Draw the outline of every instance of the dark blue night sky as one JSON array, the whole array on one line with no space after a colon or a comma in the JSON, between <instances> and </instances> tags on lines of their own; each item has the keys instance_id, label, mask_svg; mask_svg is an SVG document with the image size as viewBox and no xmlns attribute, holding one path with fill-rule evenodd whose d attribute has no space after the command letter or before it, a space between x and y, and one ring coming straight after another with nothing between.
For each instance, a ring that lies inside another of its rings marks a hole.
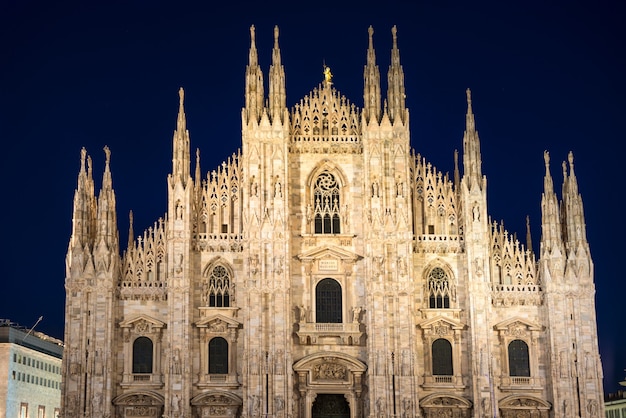
<instances>
[{"instance_id":1,"label":"dark blue night sky","mask_svg":"<svg viewBox=\"0 0 626 418\"><path fill-rule=\"evenodd\" d=\"M386 72L390 61L391 27L396 24L405 80L413 147L443 172L452 172L454 150L461 150L466 108L465 88L470 88L482 147L483 173L487 176L489 212L494 220L503 220L508 230L524 240L527 214L530 218L534 250L539 250L544 161L543 150L549 150L557 195L562 179L560 163L571 149L585 209L587 234L595 267L597 313L600 350L603 359L605 392L615 392L626 374L625 280L621 272L626 253L619 240L626 235L621 206L626 110L626 6L621 2L532 1L454 2L445 1L271 2L225 2L93 1L89 2L0 0L0 132L3 147L1 171L4 188L1 219L5 221L0 315L29 328L43 315L36 329L58 338L63 338L64 302L64 260L71 230L72 201L83 146L92 157L97 188L102 174L105 145L109 145L122 248L127 241L129 211L133 210L135 234L152 225L166 210L166 177L171 169L171 142L178 106L178 90L182 85L193 150L200 148L203 172L210 172L240 148L245 66L248 58L249 28L254 23L260 62L267 80L275 25L280 26L280 45L286 76L288 107L292 106L321 82L323 62L332 68L335 87L359 108L363 100L363 72L370 24L374 29L374 45L385 91Z\"/></svg>"}]
</instances>

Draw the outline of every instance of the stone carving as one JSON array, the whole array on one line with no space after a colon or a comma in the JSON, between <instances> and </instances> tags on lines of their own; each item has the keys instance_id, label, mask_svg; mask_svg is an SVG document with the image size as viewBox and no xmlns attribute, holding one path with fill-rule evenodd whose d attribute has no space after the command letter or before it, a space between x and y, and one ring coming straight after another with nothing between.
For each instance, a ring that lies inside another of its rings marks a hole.
<instances>
[{"instance_id":1,"label":"stone carving","mask_svg":"<svg viewBox=\"0 0 626 418\"><path fill-rule=\"evenodd\" d=\"M590 416L591 417L593 418L598 416L598 404L596 400L592 399L588 400L588 401L586 409Z\"/></svg>"},{"instance_id":2,"label":"stone carving","mask_svg":"<svg viewBox=\"0 0 626 418\"><path fill-rule=\"evenodd\" d=\"M317 379L344 380L346 379L347 375L347 368L344 366L336 363L330 362L324 362L316 365L313 370L313 377Z\"/></svg>"},{"instance_id":3,"label":"stone carving","mask_svg":"<svg viewBox=\"0 0 626 418\"><path fill-rule=\"evenodd\" d=\"M173 350L172 359L172 374L176 375L180 375L181 373L180 354L180 350L177 348Z\"/></svg>"},{"instance_id":4,"label":"stone carving","mask_svg":"<svg viewBox=\"0 0 626 418\"><path fill-rule=\"evenodd\" d=\"M359 322L359 318L362 310L362 308L358 306L352 308L352 321L353 323L357 323Z\"/></svg>"}]
</instances>

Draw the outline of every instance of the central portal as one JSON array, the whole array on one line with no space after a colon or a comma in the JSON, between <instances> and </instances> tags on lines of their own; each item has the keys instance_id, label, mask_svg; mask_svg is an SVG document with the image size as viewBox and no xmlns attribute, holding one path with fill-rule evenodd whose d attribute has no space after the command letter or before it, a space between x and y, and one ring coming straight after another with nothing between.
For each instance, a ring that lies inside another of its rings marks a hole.
<instances>
[{"instance_id":1,"label":"central portal","mask_svg":"<svg viewBox=\"0 0 626 418\"><path fill-rule=\"evenodd\" d=\"M312 418L350 418L350 408L348 403L343 394L318 394L312 406Z\"/></svg>"}]
</instances>

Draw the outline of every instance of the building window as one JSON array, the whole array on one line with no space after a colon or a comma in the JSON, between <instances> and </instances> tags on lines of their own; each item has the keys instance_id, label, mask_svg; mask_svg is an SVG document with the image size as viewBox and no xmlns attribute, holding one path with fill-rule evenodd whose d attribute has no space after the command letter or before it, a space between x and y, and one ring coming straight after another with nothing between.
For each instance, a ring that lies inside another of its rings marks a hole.
<instances>
[{"instance_id":1,"label":"building window","mask_svg":"<svg viewBox=\"0 0 626 418\"><path fill-rule=\"evenodd\" d=\"M509 372L510 376L526 377L530 377L530 372L529 353L528 346L523 340L514 340L509 343L508 349L509 365Z\"/></svg>"},{"instance_id":2,"label":"building window","mask_svg":"<svg viewBox=\"0 0 626 418\"><path fill-rule=\"evenodd\" d=\"M135 374L143 373L148 374L152 373L153 357L153 341L146 337L138 337L133 344L133 359L132 372Z\"/></svg>"},{"instance_id":3,"label":"building window","mask_svg":"<svg viewBox=\"0 0 626 418\"><path fill-rule=\"evenodd\" d=\"M317 179L314 186L314 212L315 234L336 234L340 233L340 188L334 176L327 171L320 174Z\"/></svg>"},{"instance_id":4,"label":"building window","mask_svg":"<svg viewBox=\"0 0 626 418\"><path fill-rule=\"evenodd\" d=\"M45 418L45 406L41 405L39 405L38 410L38 418Z\"/></svg>"},{"instance_id":5,"label":"building window","mask_svg":"<svg viewBox=\"0 0 626 418\"><path fill-rule=\"evenodd\" d=\"M432 374L436 376L453 376L453 368L452 347L450 342L446 339L441 338L436 340L432 343Z\"/></svg>"},{"instance_id":6,"label":"building window","mask_svg":"<svg viewBox=\"0 0 626 418\"><path fill-rule=\"evenodd\" d=\"M329 278L325 278L318 283L316 287L316 323L342 323L342 303L341 286L336 280Z\"/></svg>"},{"instance_id":7,"label":"building window","mask_svg":"<svg viewBox=\"0 0 626 418\"><path fill-rule=\"evenodd\" d=\"M448 278L445 272L442 268L436 267L431 270L428 276L429 307L432 309L445 309L450 308L450 287Z\"/></svg>"},{"instance_id":8,"label":"building window","mask_svg":"<svg viewBox=\"0 0 626 418\"><path fill-rule=\"evenodd\" d=\"M208 279L208 299L210 307L230 307L230 288L231 278L227 269L224 266L218 265L212 269Z\"/></svg>"},{"instance_id":9,"label":"building window","mask_svg":"<svg viewBox=\"0 0 626 418\"><path fill-rule=\"evenodd\" d=\"M22 418L28 418L28 404L22 402L20 406L20 413L19 417Z\"/></svg>"},{"instance_id":10,"label":"building window","mask_svg":"<svg viewBox=\"0 0 626 418\"><path fill-rule=\"evenodd\" d=\"M227 341L223 338L219 337L214 337L209 343L209 374L228 374L228 345Z\"/></svg>"}]
</instances>

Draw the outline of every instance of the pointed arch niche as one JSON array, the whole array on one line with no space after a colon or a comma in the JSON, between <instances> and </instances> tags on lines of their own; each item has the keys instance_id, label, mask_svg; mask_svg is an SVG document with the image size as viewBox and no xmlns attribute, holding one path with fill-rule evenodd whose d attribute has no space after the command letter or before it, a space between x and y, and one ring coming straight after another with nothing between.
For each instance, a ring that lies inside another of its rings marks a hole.
<instances>
[{"instance_id":1,"label":"pointed arch niche","mask_svg":"<svg viewBox=\"0 0 626 418\"><path fill-rule=\"evenodd\" d=\"M297 389L300 395L298 410L294 411L294 415L303 418L311 418L311 412L313 404L318 394L343 394L350 407L350 418L362 417L363 405L363 400L361 396L365 389L363 380L363 376L367 369L366 365L356 358L342 353L334 352L322 352L305 357L294 364L293 369L297 377Z\"/></svg>"},{"instance_id":2,"label":"pointed arch niche","mask_svg":"<svg viewBox=\"0 0 626 418\"><path fill-rule=\"evenodd\" d=\"M349 194L349 184L346 176L340 168L328 160L322 160L311 172L307 178L304 201L306 210L304 234L323 238L334 237L344 237L348 235L350 230L350 224L349 207L347 203L351 200ZM351 245L351 241L349 244L344 243L339 245Z\"/></svg>"}]
</instances>

